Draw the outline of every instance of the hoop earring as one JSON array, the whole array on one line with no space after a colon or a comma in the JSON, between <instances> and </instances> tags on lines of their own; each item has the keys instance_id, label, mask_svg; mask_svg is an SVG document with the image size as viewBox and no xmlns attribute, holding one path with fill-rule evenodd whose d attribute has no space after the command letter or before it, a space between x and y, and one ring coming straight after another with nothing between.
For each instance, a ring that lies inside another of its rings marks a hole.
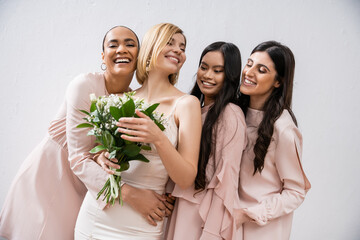
<instances>
[{"instance_id":1,"label":"hoop earring","mask_svg":"<svg viewBox=\"0 0 360 240\"><path fill-rule=\"evenodd\" d=\"M104 63L102 63L101 66L101 70L105 71L107 68L106 64Z\"/></svg>"}]
</instances>

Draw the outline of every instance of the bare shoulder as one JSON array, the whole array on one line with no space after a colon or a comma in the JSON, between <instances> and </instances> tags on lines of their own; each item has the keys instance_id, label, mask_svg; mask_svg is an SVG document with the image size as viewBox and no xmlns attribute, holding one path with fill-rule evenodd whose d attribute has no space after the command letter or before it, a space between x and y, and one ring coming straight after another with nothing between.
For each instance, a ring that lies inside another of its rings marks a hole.
<instances>
[{"instance_id":1,"label":"bare shoulder","mask_svg":"<svg viewBox=\"0 0 360 240\"><path fill-rule=\"evenodd\" d=\"M179 99L175 108L175 120L177 123L179 119L184 119L182 120L189 119L193 119L194 121L198 118L201 124L201 109L199 100L194 96L186 94L182 94L184 95L180 96L181 99Z\"/></svg>"},{"instance_id":2,"label":"bare shoulder","mask_svg":"<svg viewBox=\"0 0 360 240\"><path fill-rule=\"evenodd\" d=\"M184 94L178 98L181 98L177 104L177 108L182 109L182 108L197 107L200 109L200 104L199 100L195 96L186 94Z\"/></svg>"}]
</instances>

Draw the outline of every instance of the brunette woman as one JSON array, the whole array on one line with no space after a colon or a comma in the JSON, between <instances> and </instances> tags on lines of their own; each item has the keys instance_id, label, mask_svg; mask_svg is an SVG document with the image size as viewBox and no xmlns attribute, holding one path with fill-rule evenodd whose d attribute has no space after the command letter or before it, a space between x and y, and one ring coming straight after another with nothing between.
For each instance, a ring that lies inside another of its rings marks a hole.
<instances>
[{"instance_id":1,"label":"brunette woman","mask_svg":"<svg viewBox=\"0 0 360 240\"><path fill-rule=\"evenodd\" d=\"M195 182L190 188L183 190L176 185L172 195L177 197L169 225L166 239L171 240L191 239L195 240L226 239L236 239L241 236L241 230L237 231L234 219L234 208L239 208L238 186L239 170L242 153L246 145L246 130L244 114L237 104L237 91L240 82L241 66L241 58L239 49L233 43L215 42L205 48L200 58L196 82L191 93L201 101L202 107L202 121L203 121L198 170Z\"/></svg>"},{"instance_id":2,"label":"brunette woman","mask_svg":"<svg viewBox=\"0 0 360 240\"><path fill-rule=\"evenodd\" d=\"M303 201L307 192L310 188L310 183L306 177L301 164L302 144L302 136L297 127L297 122L291 108L295 62L292 51L287 47L275 41L268 41L260 44L253 50L242 73L241 93L240 102L246 115L248 143L241 162L239 194L242 208L237 213L239 227L243 222L243 240L250 240L273 239L280 240L289 239L294 211Z\"/></svg>"}]
</instances>

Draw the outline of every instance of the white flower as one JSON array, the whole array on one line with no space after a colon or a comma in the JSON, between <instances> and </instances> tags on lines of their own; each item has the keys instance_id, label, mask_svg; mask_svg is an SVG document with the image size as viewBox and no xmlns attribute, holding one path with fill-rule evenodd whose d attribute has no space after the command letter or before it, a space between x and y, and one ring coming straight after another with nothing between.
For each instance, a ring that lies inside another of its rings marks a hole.
<instances>
[{"instance_id":1,"label":"white flower","mask_svg":"<svg viewBox=\"0 0 360 240\"><path fill-rule=\"evenodd\" d=\"M96 96L93 92L92 94L91 92L90 97L91 102L96 102L97 100Z\"/></svg>"}]
</instances>

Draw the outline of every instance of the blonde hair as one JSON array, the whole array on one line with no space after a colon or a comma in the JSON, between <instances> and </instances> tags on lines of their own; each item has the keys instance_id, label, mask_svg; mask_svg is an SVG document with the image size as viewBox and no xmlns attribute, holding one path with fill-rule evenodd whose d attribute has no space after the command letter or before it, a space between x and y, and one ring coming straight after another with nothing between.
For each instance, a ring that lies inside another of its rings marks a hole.
<instances>
[{"instance_id":1,"label":"blonde hair","mask_svg":"<svg viewBox=\"0 0 360 240\"><path fill-rule=\"evenodd\" d=\"M152 69L154 66L160 53L164 48L170 40L173 35L179 33L183 35L183 31L178 27L170 23L162 23L154 26L144 35L138 57L136 76L138 82L142 85L148 77L148 71ZM169 81L173 86L177 81L179 73L169 75ZM185 41L186 44L186 38Z\"/></svg>"}]
</instances>

